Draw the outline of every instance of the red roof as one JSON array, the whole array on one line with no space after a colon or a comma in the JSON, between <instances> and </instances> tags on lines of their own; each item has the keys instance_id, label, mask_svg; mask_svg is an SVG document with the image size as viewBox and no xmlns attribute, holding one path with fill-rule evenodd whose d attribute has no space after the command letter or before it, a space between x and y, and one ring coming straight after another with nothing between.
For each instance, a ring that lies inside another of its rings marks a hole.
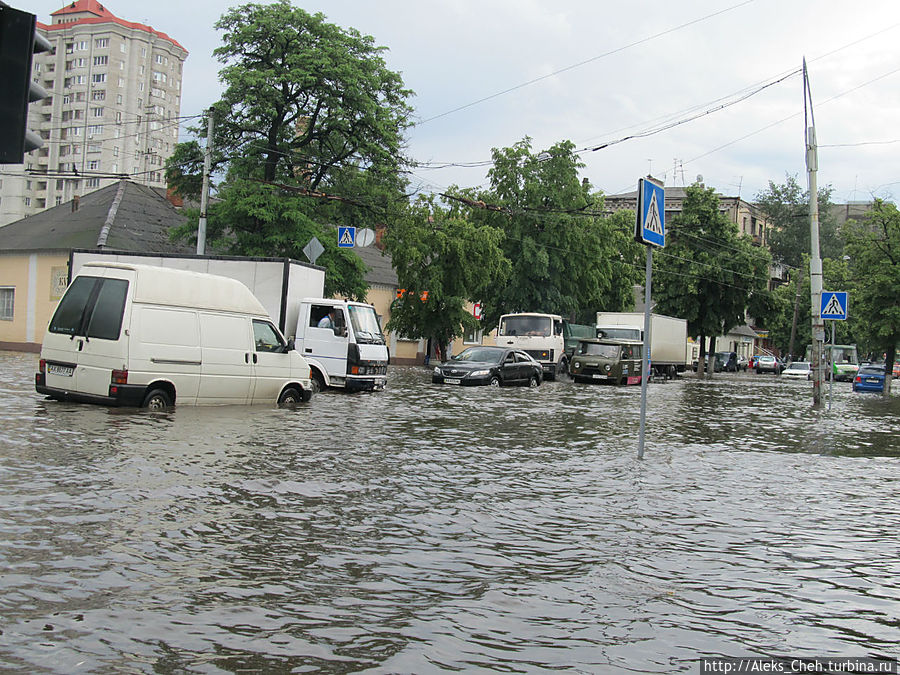
<instances>
[{"instance_id":1,"label":"red roof","mask_svg":"<svg viewBox=\"0 0 900 675\"><path fill-rule=\"evenodd\" d=\"M140 23L127 21L117 17L97 0L76 0L50 15L53 17L70 14L87 13L93 14L94 16L80 18L73 21L47 25L37 22L38 27L47 31L65 30L75 25L114 23L132 29L143 30L169 42L187 52L182 45L166 34L156 30L149 26Z\"/></svg>"}]
</instances>

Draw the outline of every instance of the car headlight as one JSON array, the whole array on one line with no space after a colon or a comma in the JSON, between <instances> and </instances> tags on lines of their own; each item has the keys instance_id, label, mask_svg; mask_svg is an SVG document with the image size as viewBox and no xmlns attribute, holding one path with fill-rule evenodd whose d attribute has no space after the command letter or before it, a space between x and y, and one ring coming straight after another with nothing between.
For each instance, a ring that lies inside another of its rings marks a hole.
<instances>
[{"instance_id":1,"label":"car headlight","mask_svg":"<svg viewBox=\"0 0 900 675\"><path fill-rule=\"evenodd\" d=\"M579 361L575 361L573 364L573 368L575 369L579 369L581 368L581 364Z\"/></svg>"},{"instance_id":2,"label":"car headlight","mask_svg":"<svg viewBox=\"0 0 900 675\"><path fill-rule=\"evenodd\" d=\"M433 374L436 375L441 375L441 371L439 367L435 366L433 370Z\"/></svg>"},{"instance_id":3,"label":"car headlight","mask_svg":"<svg viewBox=\"0 0 900 675\"><path fill-rule=\"evenodd\" d=\"M489 370L478 370L471 373L470 372L470 376L475 377L487 376L490 372Z\"/></svg>"},{"instance_id":4,"label":"car headlight","mask_svg":"<svg viewBox=\"0 0 900 675\"><path fill-rule=\"evenodd\" d=\"M608 363L605 367L605 369L607 372L610 371L610 366Z\"/></svg>"}]
</instances>

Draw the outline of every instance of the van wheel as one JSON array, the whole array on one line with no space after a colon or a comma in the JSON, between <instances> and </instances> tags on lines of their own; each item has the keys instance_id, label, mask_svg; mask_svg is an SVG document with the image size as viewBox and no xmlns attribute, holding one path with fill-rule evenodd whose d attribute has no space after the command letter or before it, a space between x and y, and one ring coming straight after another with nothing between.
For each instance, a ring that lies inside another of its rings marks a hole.
<instances>
[{"instance_id":1,"label":"van wheel","mask_svg":"<svg viewBox=\"0 0 900 675\"><path fill-rule=\"evenodd\" d=\"M151 411L159 412L168 410L173 406L173 402L169 393L162 389L154 389L149 392L143 400L142 407L146 408Z\"/></svg>"},{"instance_id":2,"label":"van wheel","mask_svg":"<svg viewBox=\"0 0 900 675\"><path fill-rule=\"evenodd\" d=\"M557 369L557 376L562 377L568 375L568 363L567 359L563 358L560 362Z\"/></svg>"},{"instance_id":3,"label":"van wheel","mask_svg":"<svg viewBox=\"0 0 900 675\"><path fill-rule=\"evenodd\" d=\"M292 409L297 407L302 401L302 394L294 387L287 387L281 394L278 400L278 407L283 408L288 408Z\"/></svg>"}]
</instances>

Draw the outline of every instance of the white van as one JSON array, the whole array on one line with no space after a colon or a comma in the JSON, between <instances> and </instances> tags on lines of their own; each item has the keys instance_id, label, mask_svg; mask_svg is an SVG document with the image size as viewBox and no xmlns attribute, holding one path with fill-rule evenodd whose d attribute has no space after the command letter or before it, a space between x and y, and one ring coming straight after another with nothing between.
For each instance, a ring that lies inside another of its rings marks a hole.
<instances>
[{"instance_id":1,"label":"white van","mask_svg":"<svg viewBox=\"0 0 900 675\"><path fill-rule=\"evenodd\" d=\"M308 363L279 332L256 297L240 281L220 276L138 264L93 262L85 263L60 300L43 340L36 390L54 399L124 406L142 406L158 410L174 405L249 404L263 403L290 406L310 399L313 391Z\"/></svg>"},{"instance_id":2,"label":"white van","mask_svg":"<svg viewBox=\"0 0 900 675\"><path fill-rule=\"evenodd\" d=\"M317 390L329 387L342 388L348 391L379 391L385 389L387 377L388 351L374 306L364 303L334 299L305 298L301 301L295 337L297 350L307 359L312 370L311 377Z\"/></svg>"}]
</instances>

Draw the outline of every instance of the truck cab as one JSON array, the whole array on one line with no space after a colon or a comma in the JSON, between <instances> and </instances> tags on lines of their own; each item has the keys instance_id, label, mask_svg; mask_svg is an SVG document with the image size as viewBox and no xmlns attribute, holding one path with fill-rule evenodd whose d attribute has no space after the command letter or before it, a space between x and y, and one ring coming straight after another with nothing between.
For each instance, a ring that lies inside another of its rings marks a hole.
<instances>
[{"instance_id":1,"label":"truck cab","mask_svg":"<svg viewBox=\"0 0 900 675\"><path fill-rule=\"evenodd\" d=\"M564 374L568 368L568 359L565 353L563 318L557 315L534 313L503 314L500 318L496 341L498 345L522 350L539 363L542 367L545 379L552 380L559 374Z\"/></svg>"},{"instance_id":2,"label":"truck cab","mask_svg":"<svg viewBox=\"0 0 900 675\"><path fill-rule=\"evenodd\" d=\"M308 361L311 371L311 378L319 390L328 387L344 389L348 391L376 391L385 389L388 352L374 306L363 303L334 299L304 298L300 305L295 338L295 347Z\"/></svg>"}]
</instances>

